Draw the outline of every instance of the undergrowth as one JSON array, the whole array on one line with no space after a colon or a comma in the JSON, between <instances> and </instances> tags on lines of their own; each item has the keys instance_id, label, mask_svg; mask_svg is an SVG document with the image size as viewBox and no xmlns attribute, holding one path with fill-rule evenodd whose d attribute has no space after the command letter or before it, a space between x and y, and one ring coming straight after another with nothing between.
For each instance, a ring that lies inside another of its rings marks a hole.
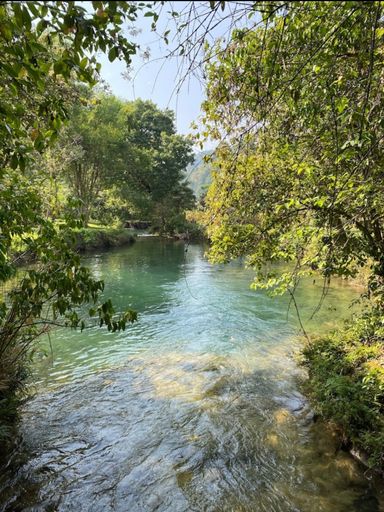
<instances>
[{"instance_id":1,"label":"undergrowth","mask_svg":"<svg viewBox=\"0 0 384 512\"><path fill-rule=\"evenodd\" d=\"M318 338L307 344L303 352L303 364L307 368L309 377L307 389L315 410L321 417L335 424L341 435L342 441L348 446L359 450L367 456L368 465L384 471L384 317L378 309L373 309L350 321L345 328Z\"/></svg>"}]
</instances>

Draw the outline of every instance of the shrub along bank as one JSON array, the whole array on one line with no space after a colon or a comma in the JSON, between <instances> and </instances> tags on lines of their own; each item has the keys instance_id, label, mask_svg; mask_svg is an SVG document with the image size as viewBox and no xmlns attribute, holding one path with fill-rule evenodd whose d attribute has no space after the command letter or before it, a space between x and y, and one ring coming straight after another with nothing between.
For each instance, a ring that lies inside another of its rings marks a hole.
<instances>
[{"instance_id":1,"label":"shrub along bank","mask_svg":"<svg viewBox=\"0 0 384 512\"><path fill-rule=\"evenodd\" d=\"M306 385L315 410L320 416L334 424L340 433L345 447L358 451L364 461L370 466L384 472L384 343L384 327L381 313L375 309L350 322L344 329L319 338L307 345L304 351L304 366L308 369L309 379Z\"/></svg>"},{"instance_id":2,"label":"shrub along bank","mask_svg":"<svg viewBox=\"0 0 384 512\"><path fill-rule=\"evenodd\" d=\"M25 383L30 374L30 365L34 350L27 351L26 347L30 345L28 335L19 343L15 337L14 332L9 326L8 332L4 329L0 347L0 458L2 453L1 445L7 438L12 439L13 433L13 428L17 415L19 405L28 395L28 391L25 387ZM72 230L69 236L74 249L81 252L107 248L118 247L131 244L136 240L132 231L122 228L114 228L99 226L94 226ZM37 260L36 255L33 251L27 251L20 241L14 250L14 257L19 265L33 263ZM8 315L8 323L12 326L12 316ZM29 335L33 339L33 332Z\"/></svg>"},{"instance_id":3,"label":"shrub along bank","mask_svg":"<svg viewBox=\"0 0 384 512\"><path fill-rule=\"evenodd\" d=\"M75 249L82 252L89 251L95 249L104 249L123 246L131 244L135 242L135 237L132 231L125 228L95 227L85 227L73 231L74 243Z\"/></svg>"}]
</instances>

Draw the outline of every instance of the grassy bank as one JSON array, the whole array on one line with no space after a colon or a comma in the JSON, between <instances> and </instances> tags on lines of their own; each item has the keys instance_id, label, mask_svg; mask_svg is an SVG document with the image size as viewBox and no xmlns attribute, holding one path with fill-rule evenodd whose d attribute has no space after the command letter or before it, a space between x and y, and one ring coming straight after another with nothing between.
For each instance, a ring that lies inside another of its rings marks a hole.
<instances>
[{"instance_id":1,"label":"grassy bank","mask_svg":"<svg viewBox=\"0 0 384 512\"><path fill-rule=\"evenodd\" d=\"M125 228L110 227L95 224L91 224L86 227L75 229L70 232L69 239L70 244L77 252L83 252L92 251L96 249L105 249L129 245L135 242L136 238L133 230ZM12 252L12 258L16 261L18 266L33 263L36 259L36 254L30 250L26 251L26 246L20 240L16 240Z\"/></svg>"},{"instance_id":2,"label":"grassy bank","mask_svg":"<svg viewBox=\"0 0 384 512\"><path fill-rule=\"evenodd\" d=\"M114 228L103 226L91 225L86 228L82 228L74 231L75 249L82 252L90 251L96 249L104 249L123 246L131 244L135 242L135 237L132 230L124 228Z\"/></svg>"},{"instance_id":3,"label":"grassy bank","mask_svg":"<svg viewBox=\"0 0 384 512\"><path fill-rule=\"evenodd\" d=\"M346 448L355 450L368 465L383 472L384 468L384 327L382 317L376 309L352 321L343 329L315 340L304 348L304 364L308 371L309 379L306 385L308 394L312 402L314 410L323 418L333 424L339 432L342 443Z\"/></svg>"}]
</instances>

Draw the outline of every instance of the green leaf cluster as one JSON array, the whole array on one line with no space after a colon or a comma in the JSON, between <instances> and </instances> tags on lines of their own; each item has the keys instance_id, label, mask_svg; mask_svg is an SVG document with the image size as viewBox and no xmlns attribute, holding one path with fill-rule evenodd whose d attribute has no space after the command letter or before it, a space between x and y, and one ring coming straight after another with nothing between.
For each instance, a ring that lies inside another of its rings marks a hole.
<instances>
[{"instance_id":1,"label":"green leaf cluster","mask_svg":"<svg viewBox=\"0 0 384 512\"><path fill-rule=\"evenodd\" d=\"M266 262L283 260L294 262L295 271L308 270L320 272L326 280L333 275L349 277L356 275L360 267L374 260L373 273L384 276L383 132L384 103L382 93L382 80L384 52L382 6L380 2L344 2L312 2L306 5L295 2L276 3L273 14L266 15L254 30L234 30L230 44L224 48L218 43L208 51L207 75L208 79L207 100L204 105L207 135L221 140L214 165L214 181L208 193L206 221L213 244L211 258L221 262L243 255L248 256L250 265L260 270Z\"/></svg>"}]
</instances>

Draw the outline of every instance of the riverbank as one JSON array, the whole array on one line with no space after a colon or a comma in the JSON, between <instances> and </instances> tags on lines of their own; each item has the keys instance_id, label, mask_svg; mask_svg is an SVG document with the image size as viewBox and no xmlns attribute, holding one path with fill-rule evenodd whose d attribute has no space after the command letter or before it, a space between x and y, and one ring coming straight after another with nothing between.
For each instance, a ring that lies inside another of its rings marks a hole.
<instances>
[{"instance_id":1,"label":"riverbank","mask_svg":"<svg viewBox=\"0 0 384 512\"><path fill-rule=\"evenodd\" d=\"M132 230L125 228L114 228L108 227L96 226L94 227L90 227L78 229L73 231L74 241L74 249L81 252L87 252L96 249L103 249L119 247L129 245L135 242L136 236Z\"/></svg>"},{"instance_id":2,"label":"riverbank","mask_svg":"<svg viewBox=\"0 0 384 512\"><path fill-rule=\"evenodd\" d=\"M347 327L316 339L306 346L303 352L304 358L303 364L307 368L309 378L306 384L306 390L316 413L325 420L333 425L339 436L341 445L355 455L366 465L384 474L384 334L381 316L378 312L372 311L348 323Z\"/></svg>"},{"instance_id":3,"label":"riverbank","mask_svg":"<svg viewBox=\"0 0 384 512\"><path fill-rule=\"evenodd\" d=\"M134 230L97 225L89 225L91 226L71 230L68 235L68 240L72 249L81 253L90 252L97 249L103 249L123 247L135 243L137 235ZM18 243L13 251L13 258L18 267L35 262L36 256L33 252L25 250L22 244Z\"/></svg>"}]
</instances>

